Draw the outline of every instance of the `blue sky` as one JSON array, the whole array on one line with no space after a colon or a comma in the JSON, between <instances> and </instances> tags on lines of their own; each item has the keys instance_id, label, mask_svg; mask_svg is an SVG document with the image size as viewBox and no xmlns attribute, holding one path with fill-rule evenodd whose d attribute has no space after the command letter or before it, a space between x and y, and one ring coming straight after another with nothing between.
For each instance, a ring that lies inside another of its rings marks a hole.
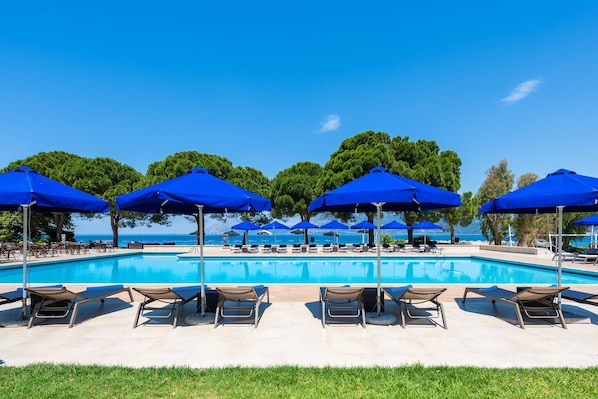
<instances>
[{"instance_id":1,"label":"blue sky","mask_svg":"<svg viewBox=\"0 0 598 399\"><path fill-rule=\"evenodd\" d=\"M1 2L0 7L0 126L2 141L1 165L43 151L62 150L88 157L111 157L144 173L148 165L178 151L194 150L226 156L235 165L256 167L269 177L301 160L325 163L343 140L367 129L438 142L442 150L455 150L462 160L462 190L475 192L483 182L487 168L505 159L516 176L532 171L542 177L560 167L598 177L594 153L598 124L598 2L581 0L573 2L519 1L483 2L478 1L372 2L335 1L319 2L140 2Z\"/></svg>"}]
</instances>

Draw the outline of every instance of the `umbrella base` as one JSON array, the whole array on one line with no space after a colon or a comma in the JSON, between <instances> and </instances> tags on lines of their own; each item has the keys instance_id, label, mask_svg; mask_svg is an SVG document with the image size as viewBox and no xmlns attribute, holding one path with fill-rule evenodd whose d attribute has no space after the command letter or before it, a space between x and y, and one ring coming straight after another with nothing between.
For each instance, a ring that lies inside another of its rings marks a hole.
<instances>
[{"instance_id":1,"label":"umbrella base","mask_svg":"<svg viewBox=\"0 0 598 399\"><path fill-rule=\"evenodd\" d=\"M380 325L391 325L395 323L397 319L393 314L387 313L367 312L365 318L367 324Z\"/></svg>"},{"instance_id":2,"label":"umbrella base","mask_svg":"<svg viewBox=\"0 0 598 399\"><path fill-rule=\"evenodd\" d=\"M215 313L211 313L205 312L202 317L201 313L195 313L190 315L185 318L185 323L188 325L199 325L214 324L215 320Z\"/></svg>"}]
</instances>

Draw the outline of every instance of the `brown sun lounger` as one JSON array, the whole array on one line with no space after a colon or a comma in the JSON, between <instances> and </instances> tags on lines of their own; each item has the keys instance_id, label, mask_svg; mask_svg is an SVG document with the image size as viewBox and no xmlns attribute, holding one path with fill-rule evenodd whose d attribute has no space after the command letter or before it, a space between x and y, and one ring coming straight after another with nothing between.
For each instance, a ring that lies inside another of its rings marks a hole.
<instances>
[{"instance_id":1,"label":"brown sun lounger","mask_svg":"<svg viewBox=\"0 0 598 399\"><path fill-rule=\"evenodd\" d=\"M559 293L569 289L569 287L528 287L516 292L511 291L494 286L482 288L467 287L464 292L462 303L464 304L468 293L471 292L485 297L492 300L493 303L498 302L511 306L515 309L518 322L521 328L525 329L525 326L522 315L523 314L530 318L541 319L558 319L563 328L567 328L563 315L555 299Z\"/></svg>"},{"instance_id":2,"label":"brown sun lounger","mask_svg":"<svg viewBox=\"0 0 598 399\"><path fill-rule=\"evenodd\" d=\"M214 329L219 325L219 321L226 317L237 318L245 318L254 317L254 328L257 328L259 320L259 311L260 305L264 298L269 302L269 291L268 287L261 285L248 287L226 287L216 288L219 297L216 311Z\"/></svg>"},{"instance_id":3,"label":"brown sun lounger","mask_svg":"<svg viewBox=\"0 0 598 399\"><path fill-rule=\"evenodd\" d=\"M414 288L410 285L402 287L391 287L383 289L385 294L398 305L401 311L402 326L405 327L405 320L407 316L413 319L427 319L431 321L435 324L440 324L431 319L441 316L442 322L441 326L445 329L447 329L446 319L443 307L437 298L448 288Z\"/></svg>"},{"instance_id":4,"label":"brown sun lounger","mask_svg":"<svg viewBox=\"0 0 598 399\"><path fill-rule=\"evenodd\" d=\"M357 287L320 287L320 299L322 310L322 327L326 328L326 317L333 318L359 318L363 328L366 328L365 315L365 308L362 296L363 294L363 288Z\"/></svg>"},{"instance_id":5,"label":"brown sun lounger","mask_svg":"<svg viewBox=\"0 0 598 399\"><path fill-rule=\"evenodd\" d=\"M201 295L201 286L188 286L169 288L171 287L161 288L132 288L136 291L144 296L144 300L140 304L134 322L133 328L137 327L139 323L139 319L142 315L150 319L166 319L173 316L173 328L177 327L180 312L182 307L189 302L197 298ZM162 304L161 306L154 305L155 302Z\"/></svg>"},{"instance_id":6,"label":"brown sun lounger","mask_svg":"<svg viewBox=\"0 0 598 399\"><path fill-rule=\"evenodd\" d=\"M74 325L79 308L84 305L94 302L99 301L103 303L106 298L124 292L128 292L131 302L133 302L133 297L130 288L119 285L112 285L108 286L97 286L89 287L84 291L76 293L67 289L66 287L38 288L26 288L31 295L37 296L42 299L34 305L28 325L28 329L32 327L37 319L62 318L67 317L71 312L71 315L68 327L70 328Z\"/></svg>"}]
</instances>

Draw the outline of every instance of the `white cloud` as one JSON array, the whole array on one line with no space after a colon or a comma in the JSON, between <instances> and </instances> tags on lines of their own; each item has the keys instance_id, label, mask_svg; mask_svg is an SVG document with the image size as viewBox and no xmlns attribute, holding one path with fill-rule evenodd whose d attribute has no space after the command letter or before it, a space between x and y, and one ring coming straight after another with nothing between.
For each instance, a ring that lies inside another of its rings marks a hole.
<instances>
[{"instance_id":1,"label":"white cloud","mask_svg":"<svg viewBox=\"0 0 598 399\"><path fill-rule=\"evenodd\" d=\"M511 91L511 93L506 97L501 99L500 101L508 105L512 105L516 103L526 97L538 88L538 86L542 83L542 79L533 79L521 83Z\"/></svg>"},{"instance_id":2,"label":"white cloud","mask_svg":"<svg viewBox=\"0 0 598 399\"><path fill-rule=\"evenodd\" d=\"M338 115L334 114L328 114L321 123L320 126L319 132L324 133L338 130L340 126L340 118Z\"/></svg>"}]
</instances>

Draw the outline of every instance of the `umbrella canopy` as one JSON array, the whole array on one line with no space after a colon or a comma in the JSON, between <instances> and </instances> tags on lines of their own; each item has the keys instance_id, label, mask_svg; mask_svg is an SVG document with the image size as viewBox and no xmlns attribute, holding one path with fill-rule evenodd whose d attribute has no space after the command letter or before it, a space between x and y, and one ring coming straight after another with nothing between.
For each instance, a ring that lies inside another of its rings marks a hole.
<instances>
[{"instance_id":1,"label":"umbrella canopy","mask_svg":"<svg viewBox=\"0 0 598 399\"><path fill-rule=\"evenodd\" d=\"M23 211L23 314L27 315L26 300L28 249L28 215L30 210L52 212L67 212L100 213L109 211L109 203L92 195L48 178L25 166L21 166L5 173L0 174L0 211L17 211L20 207Z\"/></svg>"},{"instance_id":2,"label":"umbrella canopy","mask_svg":"<svg viewBox=\"0 0 598 399\"><path fill-rule=\"evenodd\" d=\"M381 301L381 264L380 239L381 213L383 208L389 211L411 211L428 210L459 206L461 203L459 195L442 189L393 174L381 166L374 167L364 176L343 185L317 198L311 202L308 208L310 212L324 211L343 212L377 212L377 224L378 228L377 241L377 314L380 315Z\"/></svg>"},{"instance_id":3,"label":"umbrella canopy","mask_svg":"<svg viewBox=\"0 0 598 399\"><path fill-rule=\"evenodd\" d=\"M307 221L302 221L298 223L291 227L291 229L302 229L319 228L319 226Z\"/></svg>"},{"instance_id":4,"label":"umbrella canopy","mask_svg":"<svg viewBox=\"0 0 598 399\"><path fill-rule=\"evenodd\" d=\"M589 226L593 226L598 225L598 214L597 214L581 219L577 220L573 222L574 225Z\"/></svg>"},{"instance_id":5,"label":"umbrella canopy","mask_svg":"<svg viewBox=\"0 0 598 399\"><path fill-rule=\"evenodd\" d=\"M393 229L397 230L404 229L406 230L410 228L409 227L399 222L395 221L391 221L391 222L385 224L381 226L381 229Z\"/></svg>"},{"instance_id":6,"label":"umbrella canopy","mask_svg":"<svg viewBox=\"0 0 598 399\"><path fill-rule=\"evenodd\" d=\"M202 213L222 213L228 211L241 212L271 210L271 205L269 200L251 192L209 174L206 169L197 167L190 170L187 174L117 197L116 202L117 209L128 210L149 213L193 214L198 213L198 205L202 205Z\"/></svg>"},{"instance_id":7,"label":"umbrella canopy","mask_svg":"<svg viewBox=\"0 0 598 399\"><path fill-rule=\"evenodd\" d=\"M275 221L272 222L262 226L263 229L268 230L274 230L274 243L276 244L277 241L276 236L276 230L290 230L290 227L287 226L275 220Z\"/></svg>"},{"instance_id":8,"label":"umbrella canopy","mask_svg":"<svg viewBox=\"0 0 598 399\"><path fill-rule=\"evenodd\" d=\"M248 221L244 221L231 227L231 229L236 230L246 230L244 231L253 230L259 230L262 228L257 225Z\"/></svg>"},{"instance_id":9,"label":"umbrella canopy","mask_svg":"<svg viewBox=\"0 0 598 399\"><path fill-rule=\"evenodd\" d=\"M424 220L411 226L411 229L416 230L416 229L423 230L428 230L439 229L441 230L443 227L441 226L428 221L429 220ZM425 231L424 232L424 246L426 243L426 236Z\"/></svg>"},{"instance_id":10,"label":"umbrella canopy","mask_svg":"<svg viewBox=\"0 0 598 399\"><path fill-rule=\"evenodd\" d=\"M263 211L271 209L271 204L269 200L242 188L210 175L206 169L197 167L190 170L187 174L144 188L116 198L116 205L118 209L150 213L199 214L199 235L203 238L203 213L220 213L228 211L238 212L251 211ZM201 316L203 317L206 305L206 298L204 280L203 240L200 240L200 272L201 294Z\"/></svg>"},{"instance_id":11,"label":"umbrella canopy","mask_svg":"<svg viewBox=\"0 0 598 399\"><path fill-rule=\"evenodd\" d=\"M598 178L579 175L572 171L560 169L555 172L548 174L545 178L492 200L482 205L478 213L503 213L524 214L547 213L557 212L559 221L558 229L557 258L557 285L561 286L562 266L562 212L598 211Z\"/></svg>"},{"instance_id":12,"label":"umbrella canopy","mask_svg":"<svg viewBox=\"0 0 598 399\"><path fill-rule=\"evenodd\" d=\"M274 221L272 222L262 226L262 229L269 230L280 230L285 229L283 230L288 230L291 228L277 221Z\"/></svg>"},{"instance_id":13,"label":"umbrella canopy","mask_svg":"<svg viewBox=\"0 0 598 399\"><path fill-rule=\"evenodd\" d=\"M366 220L365 220L351 226L351 229L375 229L378 227L377 226L370 222Z\"/></svg>"},{"instance_id":14,"label":"umbrella canopy","mask_svg":"<svg viewBox=\"0 0 598 399\"><path fill-rule=\"evenodd\" d=\"M346 229L350 228L346 225L337 221L338 220L333 220L319 227L322 229Z\"/></svg>"}]
</instances>

